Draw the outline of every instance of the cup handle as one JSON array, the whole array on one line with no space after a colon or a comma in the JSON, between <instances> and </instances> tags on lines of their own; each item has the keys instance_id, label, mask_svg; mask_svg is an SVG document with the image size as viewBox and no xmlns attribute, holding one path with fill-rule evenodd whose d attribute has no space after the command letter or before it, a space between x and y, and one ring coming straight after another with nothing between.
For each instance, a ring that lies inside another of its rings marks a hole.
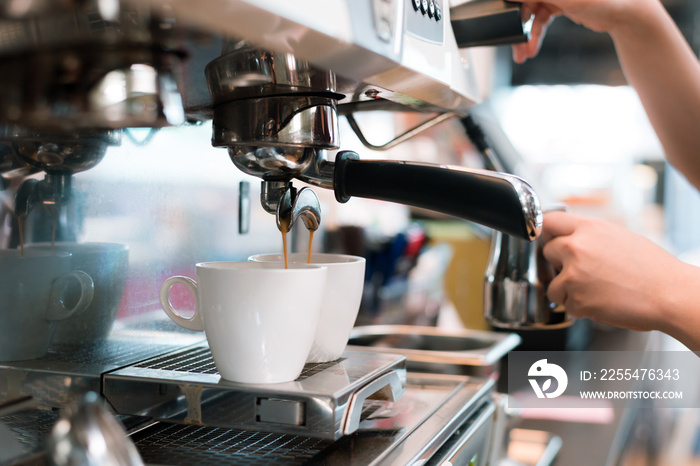
<instances>
[{"instance_id":1,"label":"cup handle","mask_svg":"<svg viewBox=\"0 0 700 466\"><path fill-rule=\"evenodd\" d=\"M46 319L50 321L57 321L64 320L74 315L85 311L92 301L94 294L94 283L91 277L86 273L79 270L65 273L57 278L52 285L49 306L46 315ZM70 309L66 308L64 301L65 288L69 280L76 280L80 286L80 297L76 304Z\"/></svg>"},{"instance_id":2,"label":"cup handle","mask_svg":"<svg viewBox=\"0 0 700 466\"><path fill-rule=\"evenodd\" d=\"M184 328L195 331L204 331L203 323L201 319L201 314L198 308L198 289L196 281L188 277L180 276L174 276L165 280L161 287L159 297L161 305L166 314L177 324ZM170 302L169 296L171 287L176 284L181 284L186 286L194 296L195 300L195 314L190 318L186 318L180 315L174 308Z\"/></svg>"}]
</instances>

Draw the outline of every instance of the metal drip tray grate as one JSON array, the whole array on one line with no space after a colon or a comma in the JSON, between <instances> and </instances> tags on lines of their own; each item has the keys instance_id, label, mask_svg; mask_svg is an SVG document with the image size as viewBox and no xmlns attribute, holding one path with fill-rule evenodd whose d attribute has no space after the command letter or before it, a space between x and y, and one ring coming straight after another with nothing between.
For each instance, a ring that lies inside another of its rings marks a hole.
<instances>
[{"instance_id":1,"label":"metal drip tray grate","mask_svg":"<svg viewBox=\"0 0 700 466\"><path fill-rule=\"evenodd\" d=\"M201 426L185 426L161 423L137 434L132 437L144 461L149 464L252 465L267 465L274 464L297 465L307 464L313 457L333 443L329 440L281 434L234 430Z\"/></svg>"},{"instance_id":2,"label":"metal drip tray grate","mask_svg":"<svg viewBox=\"0 0 700 466\"><path fill-rule=\"evenodd\" d=\"M132 330L115 330L108 338L98 343L82 345L53 345L45 357L39 359L18 361L0 362L0 403L19 396L31 396L41 408L47 409L63 407L74 402L88 391L101 392L103 374L181 349L202 341L203 337L198 335L193 336L167 332L156 332Z\"/></svg>"},{"instance_id":3,"label":"metal drip tray grate","mask_svg":"<svg viewBox=\"0 0 700 466\"><path fill-rule=\"evenodd\" d=\"M203 343L169 352L104 375L103 393L119 414L149 416L158 420L207 426L300 435L322 438L336 439L356 429L361 421L364 402L368 397L391 400L400 398L405 388L405 357L401 355L347 352L338 360L326 363L306 364L303 373L293 382L270 384L239 384L222 379L216 370L208 345Z\"/></svg>"},{"instance_id":4,"label":"metal drip tray grate","mask_svg":"<svg viewBox=\"0 0 700 466\"><path fill-rule=\"evenodd\" d=\"M166 355L150 359L134 365L133 367L162 371L185 372L190 373L219 375L210 351L208 347L194 347ZM312 363L306 364L303 371L296 381L298 382L314 375L320 373L344 360L344 358L335 361L324 363Z\"/></svg>"},{"instance_id":5,"label":"metal drip tray grate","mask_svg":"<svg viewBox=\"0 0 700 466\"><path fill-rule=\"evenodd\" d=\"M151 359L135 365L135 367L159 370L208 374L218 374L209 348L190 348L175 353L160 357Z\"/></svg>"},{"instance_id":6,"label":"metal drip tray grate","mask_svg":"<svg viewBox=\"0 0 700 466\"><path fill-rule=\"evenodd\" d=\"M122 338L111 338L95 344L82 346L62 345L54 345L43 359L44 363L60 363L78 366L93 365L108 366L113 368L120 367L151 357L155 354L160 354L173 349L172 344L145 344L139 340L137 345L133 340Z\"/></svg>"},{"instance_id":7,"label":"metal drip tray grate","mask_svg":"<svg viewBox=\"0 0 700 466\"><path fill-rule=\"evenodd\" d=\"M59 411L34 410L25 410L12 414L0 416L0 423L5 425L12 433L14 437L19 443L24 454L38 454L43 452L46 440L54 425L59 418Z\"/></svg>"}]
</instances>

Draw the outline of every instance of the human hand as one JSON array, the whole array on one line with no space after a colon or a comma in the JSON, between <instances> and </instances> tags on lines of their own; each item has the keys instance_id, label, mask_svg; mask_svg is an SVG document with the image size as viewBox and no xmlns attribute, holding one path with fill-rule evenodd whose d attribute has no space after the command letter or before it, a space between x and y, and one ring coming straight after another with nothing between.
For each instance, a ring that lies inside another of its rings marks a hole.
<instances>
[{"instance_id":1,"label":"human hand","mask_svg":"<svg viewBox=\"0 0 700 466\"><path fill-rule=\"evenodd\" d=\"M546 33L548 27L557 15L561 14L561 10L548 3L538 2L524 2L521 9L523 21L532 18L531 33L531 38L528 42L513 44L512 48L513 52L513 58L516 63L524 63L527 59L535 57L538 53Z\"/></svg>"},{"instance_id":2,"label":"human hand","mask_svg":"<svg viewBox=\"0 0 700 466\"><path fill-rule=\"evenodd\" d=\"M609 222L577 216L567 212L550 212L545 215L542 238L545 243L543 255L559 271L548 287L548 297L554 303L563 304L568 312L575 317L588 317L600 322L636 330L668 330L670 314L665 311L679 307L673 301L687 280L688 266L646 238Z\"/></svg>"},{"instance_id":3,"label":"human hand","mask_svg":"<svg viewBox=\"0 0 700 466\"><path fill-rule=\"evenodd\" d=\"M523 3L522 11L524 20L533 17L531 32L531 40L526 43L513 44L513 58L516 63L522 63L528 59L537 56L548 26L556 16L563 15L575 22L597 32L610 32L618 24L631 16L627 13L633 8L638 9L642 6L659 0L549 0L545 2L534 2L526 0L513 0Z\"/></svg>"}]
</instances>

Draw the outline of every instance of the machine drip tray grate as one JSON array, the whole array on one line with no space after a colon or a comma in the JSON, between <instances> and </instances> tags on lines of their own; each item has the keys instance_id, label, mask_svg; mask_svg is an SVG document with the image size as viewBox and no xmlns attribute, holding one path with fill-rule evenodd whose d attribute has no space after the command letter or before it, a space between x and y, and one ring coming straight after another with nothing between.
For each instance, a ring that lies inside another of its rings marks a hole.
<instances>
[{"instance_id":1,"label":"machine drip tray grate","mask_svg":"<svg viewBox=\"0 0 700 466\"><path fill-rule=\"evenodd\" d=\"M328 440L285 434L270 433L199 426L160 423L131 436L145 463L169 465L173 464L230 465L270 465L275 464L295 465L312 464L311 459L334 442Z\"/></svg>"},{"instance_id":2,"label":"machine drip tray grate","mask_svg":"<svg viewBox=\"0 0 700 466\"><path fill-rule=\"evenodd\" d=\"M21 445L22 451L26 454L35 454L42 453L44 449L46 440L56 422L59 418L59 411L38 410L30 409L11 414L0 416L0 425L5 425L12 433L17 440Z\"/></svg>"},{"instance_id":3,"label":"machine drip tray grate","mask_svg":"<svg viewBox=\"0 0 700 466\"><path fill-rule=\"evenodd\" d=\"M198 347L185 349L174 353L161 356L136 364L135 367L159 370L182 372L187 372L209 374L218 374L209 348Z\"/></svg>"},{"instance_id":4,"label":"machine drip tray grate","mask_svg":"<svg viewBox=\"0 0 700 466\"><path fill-rule=\"evenodd\" d=\"M181 372L203 374L208 374L219 375L209 348L199 346L187 348L173 353L160 356L136 364L132 367L164 371ZM337 360L325 363L307 363L297 381L299 381L321 372L343 361L344 357Z\"/></svg>"}]
</instances>

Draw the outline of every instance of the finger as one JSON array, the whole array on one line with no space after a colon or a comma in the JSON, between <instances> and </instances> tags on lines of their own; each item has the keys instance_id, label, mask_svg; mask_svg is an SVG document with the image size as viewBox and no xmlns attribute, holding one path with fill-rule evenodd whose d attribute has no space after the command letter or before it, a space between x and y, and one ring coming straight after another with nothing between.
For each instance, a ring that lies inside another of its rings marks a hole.
<instances>
[{"instance_id":1,"label":"finger","mask_svg":"<svg viewBox=\"0 0 700 466\"><path fill-rule=\"evenodd\" d=\"M532 40L528 43L529 45L530 58L536 56L540 49L546 33L547 29L553 18L551 11L547 8L540 4L538 4L534 10L534 17L531 28L531 32Z\"/></svg>"},{"instance_id":2,"label":"finger","mask_svg":"<svg viewBox=\"0 0 700 466\"><path fill-rule=\"evenodd\" d=\"M530 34L530 39L527 43L513 44L513 60L517 63L522 64L529 58L534 58L538 53L548 26L551 22L554 16L552 10L544 4L538 3L523 3L521 9L521 16L524 23L532 18Z\"/></svg>"},{"instance_id":3,"label":"finger","mask_svg":"<svg viewBox=\"0 0 700 466\"><path fill-rule=\"evenodd\" d=\"M520 10L521 16L521 20L524 22L528 21L534 13L534 7L537 5L533 4L527 3L522 3Z\"/></svg>"},{"instance_id":4,"label":"finger","mask_svg":"<svg viewBox=\"0 0 700 466\"><path fill-rule=\"evenodd\" d=\"M513 44L512 49L514 62L520 64L524 63L531 55L530 45L533 41L532 34L529 41L525 43L521 43ZM536 4L523 2L520 9L522 22L525 23L530 20L533 15ZM534 40L535 44L538 40Z\"/></svg>"},{"instance_id":5,"label":"finger","mask_svg":"<svg viewBox=\"0 0 700 466\"><path fill-rule=\"evenodd\" d=\"M527 43L519 43L517 44L513 44L512 48L513 54L513 60L515 63L522 64L527 60L528 56L528 52Z\"/></svg>"},{"instance_id":6,"label":"finger","mask_svg":"<svg viewBox=\"0 0 700 466\"><path fill-rule=\"evenodd\" d=\"M566 282L562 275L556 275L549 284L547 290L547 298L552 302L559 305L564 305L567 299Z\"/></svg>"},{"instance_id":7,"label":"finger","mask_svg":"<svg viewBox=\"0 0 700 466\"><path fill-rule=\"evenodd\" d=\"M542 253L544 258L554 269L557 273L562 270L565 260L562 247L560 247L559 242L555 238L543 246Z\"/></svg>"},{"instance_id":8,"label":"finger","mask_svg":"<svg viewBox=\"0 0 700 466\"><path fill-rule=\"evenodd\" d=\"M554 238L561 236L570 235L574 233L580 221L579 217L573 214L561 211L551 211L544 214L543 224L542 228L541 241L545 243L549 242Z\"/></svg>"}]
</instances>

